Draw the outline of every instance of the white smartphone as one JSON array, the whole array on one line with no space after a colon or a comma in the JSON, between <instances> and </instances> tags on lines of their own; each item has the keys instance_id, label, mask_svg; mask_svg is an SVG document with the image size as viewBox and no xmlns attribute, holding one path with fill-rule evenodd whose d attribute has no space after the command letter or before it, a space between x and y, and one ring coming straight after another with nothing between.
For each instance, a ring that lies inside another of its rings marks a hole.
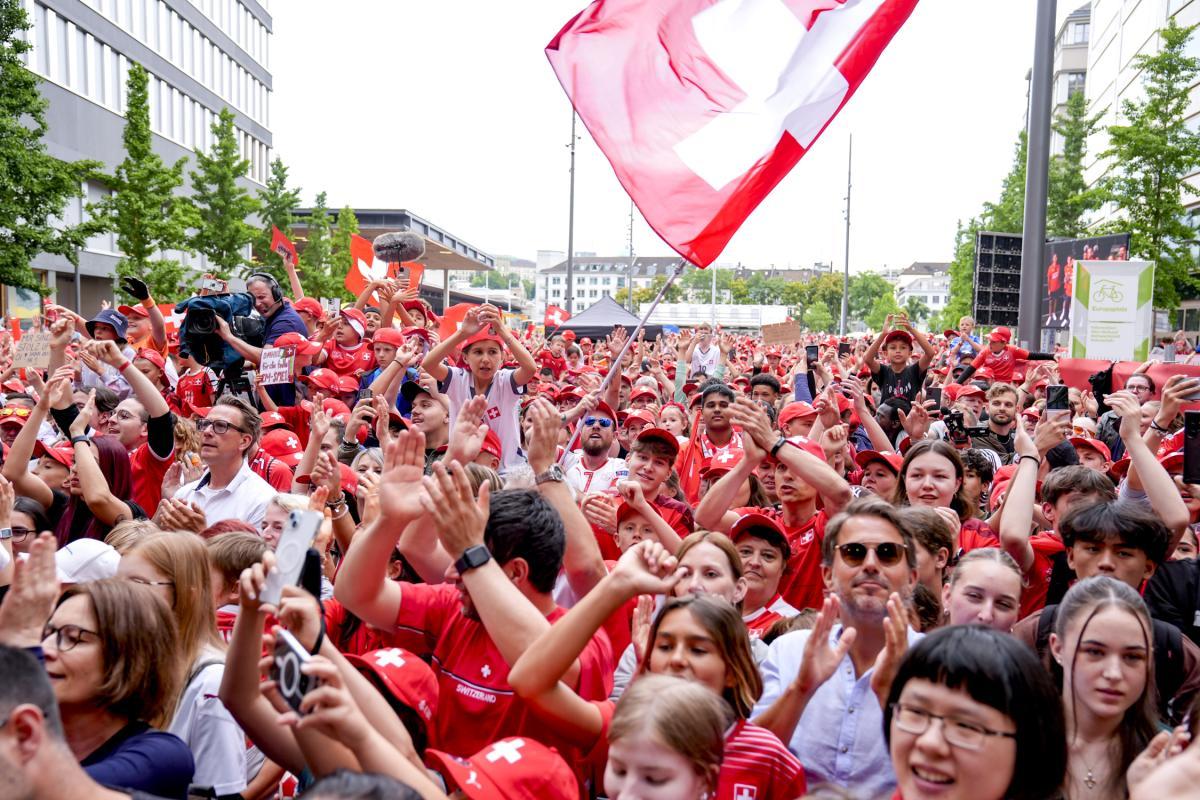
<instances>
[{"instance_id":1,"label":"white smartphone","mask_svg":"<svg viewBox=\"0 0 1200 800\"><path fill-rule=\"evenodd\" d=\"M288 526L281 535L275 550L276 564L267 576L260 598L261 602L276 605L280 602L283 586L298 584L303 569L307 551L312 545L323 521L323 515L317 512L304 510L290 511Z\"/></svg>"}]
</instances>

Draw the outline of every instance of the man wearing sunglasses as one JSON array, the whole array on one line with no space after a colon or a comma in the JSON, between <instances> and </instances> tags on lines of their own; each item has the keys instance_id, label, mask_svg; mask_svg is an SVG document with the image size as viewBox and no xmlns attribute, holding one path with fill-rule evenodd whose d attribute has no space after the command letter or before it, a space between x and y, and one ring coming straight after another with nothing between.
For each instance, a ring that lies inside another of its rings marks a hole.
<instances>
[{"instance_id":1,"label":"man wearing sunglasses","mask_svg":"<svg viewBox=\"0 0 1200 800\"><path fill-rule=\"evenodd\" d=\"M600 400L595 410L585 414L580 434L579 451L574 451L567 456L566 482L579 494L598 493L609 493L617 482L628 477L628 467L624 459L609 456L616 432L616 416L608 404Z\"/></svg>"},{"instance_id":2,"label":"man wearing sunglasses","mask_svg":"<svg viewBox=\"0 0 1200 800\"><path fill-rule=\"evenodd\" d=\"M191 504L202 512L208 525L228 519L240 519L258 527L276 490L250 468L246 456L261 435L261 420L255 409L243 400L232 396L222 396L197 424L201 437L200 457L208 469L199 480L182 486L169 503Z\"/></svg>"},{"instance_id":3,"label":"man wearing sunglasses","mask_svg":"<svg viewBox=\"0 0 1200 800\"><path fill-rule=\"evenodd\" d=\"M910 646L922 636L909 628L903 606L917 580L915 544L907 522L894 506L877 497L856 499L829 522L822 546L822 574L830 594L813 631L789 632L772 643L762 669L764 691L753 713L753 721L773 731L803 763L809 783L831 783L867 797L890 796L897 785L882 731L883 708L872 684L876 668L889 666L896 654L884 645L890 637L905 635ZM839 624L829 624L833 616L840 616Z\"/></svg>"}]
</instances>

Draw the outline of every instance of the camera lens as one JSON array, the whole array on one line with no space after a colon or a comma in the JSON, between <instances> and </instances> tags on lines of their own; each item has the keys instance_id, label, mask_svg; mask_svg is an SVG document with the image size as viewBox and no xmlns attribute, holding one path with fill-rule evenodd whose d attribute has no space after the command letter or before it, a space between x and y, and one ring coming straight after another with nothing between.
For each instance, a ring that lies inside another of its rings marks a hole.
<instances>
[{"instance_id":1,"label":"camera lens","mask_svg":"<svg viewBox=\"0 0 1200 800\"><path fill-rule=\"evenodd\" d=\"M207 335L214 334L217 328L216 323L216 316L214 311L210 309L189 309L186 316L186 319L190 332L199 335Z\"/></svg>"}]
</instances>

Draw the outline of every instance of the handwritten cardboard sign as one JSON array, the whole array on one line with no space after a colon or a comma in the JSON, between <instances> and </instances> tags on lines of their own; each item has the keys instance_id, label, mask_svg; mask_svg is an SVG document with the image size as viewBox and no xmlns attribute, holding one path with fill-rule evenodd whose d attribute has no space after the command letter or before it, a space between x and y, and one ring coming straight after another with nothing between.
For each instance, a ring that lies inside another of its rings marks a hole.
<instances>
[{"instance_id":1,"label":"handwritten cardboard sign","mask_svg":"<svg viewBox=\"0 0 1200 800\"><path fill-rule=\"evenodd\" d=\"M30 331L24 334L18 343L14 355L13 366L19 368L31 368L44 369L48 365L50 357L50 333L45 331L34 332Z\"/></svg>"},{"instance_id":2,"label":"handwritten cardboard sign","mask_svg":"<svg viewBox=\"0 0 1200 800\"><path fill-rule=\"evenodd\" d=\"M780 323L761 326L763 346L773 346L799 343L802 338L800 326L798 322L791 320Z\"/></svg>"},{"instance_id":3,"label":"handwritten cardboard sign","mask_svg":"<svg viewBox=\"0 0 1200 800\"><path fill-rule=\"evenodd\" d=\"M294 349L289 347L282 348L270 347L262 350L259 372L264 385L288 384L293 382L294 355Z\"/></svg>"}]
</instances>

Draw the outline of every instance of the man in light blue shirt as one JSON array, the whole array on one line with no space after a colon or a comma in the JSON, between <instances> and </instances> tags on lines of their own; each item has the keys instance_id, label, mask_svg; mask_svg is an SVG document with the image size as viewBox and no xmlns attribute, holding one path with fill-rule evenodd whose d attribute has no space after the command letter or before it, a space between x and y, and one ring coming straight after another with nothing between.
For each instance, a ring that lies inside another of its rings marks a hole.
<instances>
[{"instance_id":1,"label":"man in light blue shirt","mask_svg":"<svg viewBox=\"0 0 1200 800\"><path fill-rule=\"evenodd\" d=\"M783 635L773 643L762 666L764 692L754 711L753 721L775 732L802 762L810 785L829 783L853 790L856 796L870 798L890 795L897 787L882 729L881 697L886 695L904 648L888 644L888 640L914 642L922 636L908 628L904 606L916 581L916 551L906 509L898 509L879 498L865 497L854 501L827 525L822 548L824 582L831 592L813 630Z\"/></svg>"}]
</instances>

